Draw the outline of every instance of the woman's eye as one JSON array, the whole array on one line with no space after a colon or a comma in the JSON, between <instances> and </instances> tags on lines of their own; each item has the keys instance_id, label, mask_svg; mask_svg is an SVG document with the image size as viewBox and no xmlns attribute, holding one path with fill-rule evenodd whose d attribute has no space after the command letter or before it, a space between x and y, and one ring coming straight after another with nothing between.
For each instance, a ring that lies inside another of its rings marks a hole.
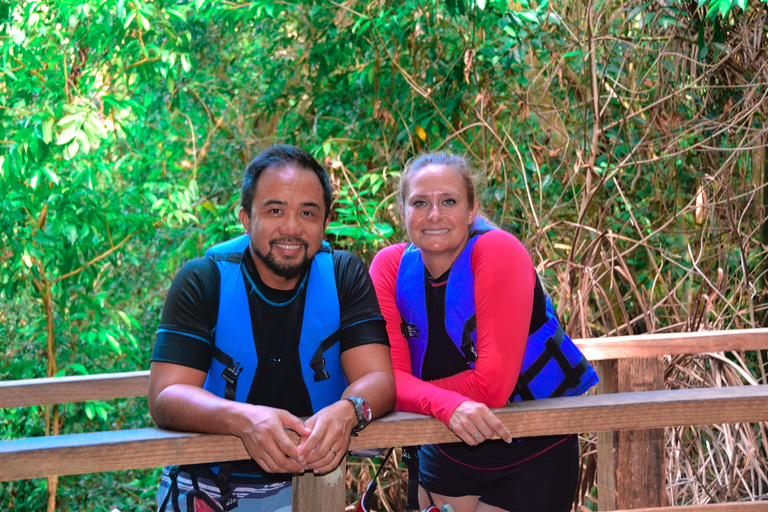
<instances>
[{"instance_id":1,"label":"woman's eye","mask_svg":"<svg viewBox=\"0 0 768 512\"><path fill-rule=\"evenodd\" d=\"M412 206L417 207L425 206L426 204L426 202L422 201L416 201L412 203Z\"/></svg>"},{"instance_id":2,"label":"woman's eye","mask_svg":"<svg viewBox=\"0 0 768 512\"><path fill-rule=\"evenodd\" d=\"M450 198L449 199L445 199L443 202L443 204L450 205L455 205L456 203L456 201L454 199Z\"/></svg>"}]
</instances>

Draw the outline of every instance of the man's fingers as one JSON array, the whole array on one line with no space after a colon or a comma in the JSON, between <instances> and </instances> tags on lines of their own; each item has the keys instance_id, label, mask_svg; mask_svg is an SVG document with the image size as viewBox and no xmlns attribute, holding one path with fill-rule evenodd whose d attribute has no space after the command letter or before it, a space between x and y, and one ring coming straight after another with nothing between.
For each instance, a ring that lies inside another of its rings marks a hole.
<instances>
[{"instance_id":1,"label":"man's fingers","mask_svg":"<svg viewBox=\"0 0 768 512\"><path fill-rule=\"evenodd\" d=\"M300 436L307 436L311 434L311 429L307 427L303 421L299 418L291 414L286 411L280 411L280 418L283 424L284 428L292 430Z\"/></svg>"},{"instance_id":2,"label":"man's fingers","mask_svg":"<svg viewBox=\"0 0 768 512\"><path fill-rule=\"evenodd\" d=\"M334 469L338 466L345 454L345 450L340 452L333 448L331 448L325 456L321 458L312 465L308 465L308 469L312 469L315 474L324 474Z\"/></svg>"}]
</instances>

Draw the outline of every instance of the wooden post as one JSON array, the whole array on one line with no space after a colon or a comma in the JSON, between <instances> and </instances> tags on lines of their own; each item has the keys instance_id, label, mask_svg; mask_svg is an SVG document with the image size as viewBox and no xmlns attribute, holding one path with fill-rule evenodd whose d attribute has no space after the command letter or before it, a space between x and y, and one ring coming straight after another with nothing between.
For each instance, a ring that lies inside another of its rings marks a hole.
<instances>
[{"instance_id":1,"label":"wooden post","mask_svg":"<svg viewBox=\"0 0 768 512\"><path fill-rule=\"evenodd\" d=\"M664 429L648 429L598 433L598 470L598 499L600 511L666 506L664 448ZM600 361L597 366L601 381L597 393L614 393L659 390L663 388L663 367L659 358Z\"/></svg>"},{"instance_id":2,"label":"wooden post","mask_svg":"<svg viewBox=\"0 0 768 512\"><path fill-rule=\"evenodd\" d=\"M292 512L338 512L344 510L346 489L345 481L346 471L346 458L344 458L338 468L325 475L317 476L310 472L294 476L292 482Z\"/></svg>"}]
</instances>

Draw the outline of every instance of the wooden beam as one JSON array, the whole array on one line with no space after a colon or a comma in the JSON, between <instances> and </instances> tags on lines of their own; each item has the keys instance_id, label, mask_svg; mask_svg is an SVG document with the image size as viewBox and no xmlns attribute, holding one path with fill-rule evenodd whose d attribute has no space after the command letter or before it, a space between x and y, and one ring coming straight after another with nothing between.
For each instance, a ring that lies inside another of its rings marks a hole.
<instances>
[{"instance_id":1,"label":"wooden beam","mask_svg":"<svg viewBox=\"0 0 768 512\"><path fill-rule=\"evenodd\" d=\"M325 475L317 476L312 473L306 473L302 475L294 475L292 482L293 486L292 495L292 512L338 512L344 510L346 493L346 459L343 459L339 467Z\"/></svg>"},{"instance_id":2,"label":"wooden beam","mask_svg":"<svg viewBox=\"0 0 768 512\"><path fill-rule=\"evenodd\" d=\"M574 340L587 359L593 361L611 359L642 358L654 357L666 355L695 354L714 352L751 350L768 350L768 328L738 330L651 334Z\"/></svg>"},{"instance_id":3,"label":"wooden beam","mask_svg":"<svg viewBox=\"0 0 768 512\"><path fill-rule=\"evenodd\" d=\"M146 396L148 391L149 371L137 371L133 372L82 376L29 379L10 381L0 381L0 408L10 408L40 405L82 402L92 400L104 400L140 396Z\"/></svg>"},{"instance_id":4,"label":"wooden beam","mask_svg":"<svg viewBox=\"0 0 768 512\"><path fill-rule=\"evenodd\" d=\"M753 502L743 502L680 506L670 506L654 508L648 508L628 509L616 512L768 512L768 501L757 501Z\"/></svg>"},{"instance_id":5,"label":"wooden beam","mask_svg":"<svg viewBox=\"0 0 768 512\"><path fill-rule=\"evenodd\" d=\"M757 329L629 336L574 340L588 359L594 361L613 359L641 358L680 354L745 350L768 350L768 328ZM9 381L0 381L0 408L23 407L39 405L81 402L91 400L103 400L147 395L149 371L135 372Z\"/></svg>"},{"instance_id":6,"label":"wooden beam","mask_svg":"<svg viewBox=\"0 0 768 512\"><path fill-rule=\"evenodd\" d=\"M559 398L519 403L495 411L513 437L650 428L685 425L753 422L768 420L768 385L702 389L678 390ZM79 474L181 464L200 463L248 458L240 438L229 436L182 433L150 428L145 429L78 434L0 441L0 481L35 478L52 475ZM350 442L350 450L458 441L456 437L438 420L413 413L395 413L376 421Z\"/></svg>"},{"instance_id":7,"label":"wooden beam","mask_svg":"<svg viewBox=\"0 0 768 512\"><path fill-rule=\"evenodd\" d=\"M649 506L660 507L666 505L664 458L664 429L625 430L614 432L598 432L597 437L597 488L600 512ZM663 372L660 357L638 359L606 360L597 361L596 365L600 380L596 392L602 394L637 392L663 389Z\"/></svg>"},{"instance_id":8,"label":"wooden beam","mask_svg":"<svg viewBox=\"0 0 768 512\"><path fill-rule=\"evenodd\" d=\"M610 431L596 432L597 470L596 479L597 483L599 507L601 511L616 511L616 473L618 457L615 448L618 438L618 432ZM602 360L595 362L595 368L600 379L595 391L599 395L604 395L616 393L618 386L618 360Z\"/></svg>"}]
</instances>

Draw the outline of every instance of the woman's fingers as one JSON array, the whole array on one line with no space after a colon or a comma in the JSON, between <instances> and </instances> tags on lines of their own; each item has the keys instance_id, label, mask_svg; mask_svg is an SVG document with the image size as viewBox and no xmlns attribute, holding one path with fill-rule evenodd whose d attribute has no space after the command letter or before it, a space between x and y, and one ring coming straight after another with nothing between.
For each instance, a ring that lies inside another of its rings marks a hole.
<instances>
[{"instance_id":1,"label":"woman's fingers","mask_svg":"<svg viewBox=\"0 0 768 512\"><path fill-rule=\"evenodd\" d=\"M457 407L449 420L448 427L463 441L470 446L474 446L488 439L491 439L496 436L508 443L512 440L511 435L500 420L492 413L488 407L481 403L470 401L465 401Z\"/></svg>"}]
</instances>

